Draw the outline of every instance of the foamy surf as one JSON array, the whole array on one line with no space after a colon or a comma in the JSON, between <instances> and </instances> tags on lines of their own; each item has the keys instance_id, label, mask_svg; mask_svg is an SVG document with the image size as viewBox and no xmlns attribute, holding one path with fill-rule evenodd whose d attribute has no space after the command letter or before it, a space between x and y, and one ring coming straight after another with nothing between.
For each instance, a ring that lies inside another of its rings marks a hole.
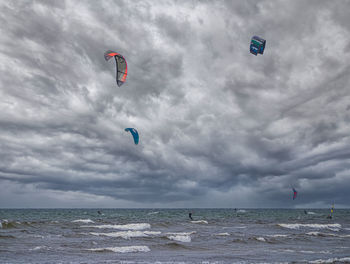
<instances>
[{"instance_id":1,"label":"foamy surf","mask_svg":"<svg viewBox=\"0 0 350 264\"><path fill-rule=\"evenodd\" d=\"M179 233L167 233L167 238L171 240L182 242L189 243L187 242L191 242L191 236L189 235L196 233L194 230L193 232L189 232L185 233L187 232Z\"/></svg>"},{"instance_id":2,"label":"foamy surf","mask_svg":"<svg viewBox=\"0 0 350 264\"><path fill-rule=\"evenodd\" d=\"M171 240L177 241L181 242L185 242L186 243L191 242L191 237L188 235L173 235L169 236L166 236Z\"/></svg>"},{"instance_id":3,"label":"foamy surf","mask_svg":"<svg viewBox=\"0 0 350 264\"><path fill-rule=\"evenodd\" d=\"M100 252L109 251L117 253L129 253L144 252L148 252L150 251L149 247L145 246L124 246L122 247L115 247L97 248L87 249L87 250L96 252Z\"/></svg>"},{"instance_id":4,"label":"foamy surf","mask_svg":"<svg viewBox=\"0 0 350 264\"><path fill-rule=\"evenodd\" d=\"M108 229L128 230L141 230L148 229L152 226L150 224L146 223L137 223L133 224L117 225L103 225L85 226L80 226L82 227L91 228Z\"/></svg>"},{"instance_id":5,"label":"foamy surf","mask_svg":"<svg viewBox=\"0 0 350 264\"><path fill-rule=\"evenodd\" d=\"M272 235L268 235L266 236L278 238L279 237L288 237L288 235L284 234L276 234Z\"/></svg>"},{"instance_id":6,"label":"foamy surf","mask_svg":"<svg viewBox=\"0 0 350 264\"><path fill-rule=\"evenodd\" d=\"M230 236L230 234L225 232L226 233L218 233L214 235L218 236Z\"/></svg>"},{"instance_id":7,"label":"foamy surf","mask_svg":"<svg viewBox=\"0 0 350 264\"><path fill-rule=\"evenodd\" d=\"M313 236L328 237L326 236L333 237L346 238L350 238L350 235L341 235L329 233L315 232L309 232L305 234L308 235Z\"/></svg>"},{"instance_id":8,"label":"foamy surf","mask_svg":"<svg viewBox=\"0 0 350 264\"><path fill-rule=\"evenodd\" d=\"M138 237L145 237L159 235L161 234L161 232L155 231L132 231L128 230L130 231L112 232L108 233L104 233L90 232L89 234L97 236L102 236L113 237L117 238L118 237L122 238L127 239Z\"/></svg>"},{"instance_id":9,"label":"foamy surf","mask_svg":"<svg viewBox=\"0 0 350 264\"><path fill-rule=\"evenodd\" d=\"M71 222L76 223L96 223L90 219L76 219L78 220L74 220Z\"/></svg>"},{"instance_id":10,"label":"foamy surf","mask_svg":"<svg viewBox=\"0 0 350 264\"><path fill-rule=\"evenodd\" d=\"M195 221L191 221L191 223L198 224L207 224L209 223L205 220L197 220Z\"/></svg>"},{"instance_id":11,"label":"foamy surf","mask_svg":"<svg viewBox=\"0 0 350 264\"><path fill-rule=\"evenodd\" d=\"M350 257L346 257L344 258L338 258L322 259L315 260L313 261L309 261L309 263L314 264L332 263L350 263Z\"/></svg>"},{"instance_id":12,"label":"foamy surf","mask_svg":"<svg viewBox=\"0 0 350 264\"><path fill-rule=\"evenodd\" d=\"M266 242L266 239L263 237L256 237L255 239L258 241L262 242Z\"/></svg>"},{"instance_id":13,"label":"foamy surf","mask_svg":"<svg viewBox=\"0 0 350 264\"><path fill-rule=\"evenodd\" d=\"M341 225L336 223L337 224L300 224L296 223L298 224L277 224L278 226L289 229L295 229L306 228L323 229L328 229L334 231L339 231L339 230L341 227Z\"/></svg>"}]
</instances>

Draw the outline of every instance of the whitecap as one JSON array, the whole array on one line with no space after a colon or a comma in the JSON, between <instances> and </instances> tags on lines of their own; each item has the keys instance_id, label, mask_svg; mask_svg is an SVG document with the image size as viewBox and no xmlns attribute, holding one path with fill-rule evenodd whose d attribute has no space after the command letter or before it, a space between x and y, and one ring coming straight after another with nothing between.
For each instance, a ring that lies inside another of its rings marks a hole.
<instances>
[{"instance_id":1,"label":"whitecap","mask_svg":"<svg viewBox=\"0 0 350 264\"><path fill-rule=\"evenodd\" d=\"M313 232L308 232L307 234L306 232L306 235L315 236L321 236L325 237L326 236L337 237L342 238L346 238L350 237L350 235L341 235L330 233Z\"/></svg>"},{"instance_id":2,"label":"whitecap","mask_svg":"<svg viewBox=\"0 0 350 264\"><path fill-rule=\"evenodd\" d=\"M236 211L238 212L236 213L246 213L248 211L241 209Z\"/></svg>"},{"instance_id":3,"label":"whitecap","mask_svg":"<svg viewBox=\"0 0 350 264\"><path fill-rule=\"evenodd\" d=\"M172 236L167 236L169 239L181 242L185 242L186 243L191 242L191 237L188 235L170 235Z\"/></svg>"},{"instance_id":4,"label":"whitecap","mask_svg":"<svg viewBox=\"0 0 350 264\"><path fill-rule=\"evenodd\" d=\"M316 251L306 250L303 250L299 251L300 253L309 254L318 254L316 253L321 254L329 254L332 252L328 251Z\"/></svg>"},{"instance_id":5,"label":"whitecap","mask_svg":"<svg viewBox=\"0 0 350 264\"><path fill-rule=\"evenodd\" d=\"M49 247L43 246L37 246L31 249L28 250L32 251L35 251L43 249L47 249Z\"/></svg>"},{"instance_id":6,"label":"whitecap","mask_svg":"<svg viewBox=\"0 0 350 264\"><path fill-rule=\"evenodd\" d=\"M209 223L205 220L197 220L195 221L191 221L191 223L200 224L207 224Z\"/></svg>"},{"instance_id":7,"label":"whitecap","mask_svg":"<svg viewBox=\"0 0 350 264\"><path fill-rule=\"evenodd\" d=\"M306 228L323 229L328 229L334 231L339 231L339 230L341 227L341 225L336 223L334 224L301 224L297 223L295 224L278 224L276 225L280 226L284 228L293 229L298 229L302 227Z\"/></svg>"},{"instance_id":8,"label":"whitecap","mask_svg":"<svg viewBox=\"0 0 350 264\"><path fill-rule=\"evenodd\" d=\"M230 236L230 234L225 232L226 233L218 233L214 235L218 236Z\"/></svg>"},{"instance_id":9,"label":"whitecap","mask_svg":"<svg viewBox=\"0 0 350 264\"><path fill-rule=\"evenodd\" d=\"M167 233L168 236L166 237L169 239L181 242L187 242L185 243L191 242L191 235L197 233L194 231L190 232L185 232L171 233Z\"/></svg>"},{"instance_id":10,"label":"whitecap","mask_svg":"<svg viewBox=\"0 0 350 264\"><path fill-rule=\"evenodd\" d=\"M288 235L284 234L275 234L273 235L268 235L266 236L273 237L288 237Z\"/></svg>"},{"instance_id":11,"label":"whitecap","mask_svg":"<svg viewBox=\"0 0 350 264\"><path fill-rule=\"evenodd\" d=\"M146 223L134 223L134 224L116 225L104 225L86 226L80 226L82 227L86 227L104 229L111 229L128 230L139 230L148 229L151 227L150 224Z\"/></svg>"},{"instance_id":12,"label":"whitecap","mask_svg":"<svg viewBox=\"0 0 350 264\"><path fill-rule=\"evenodd\" d=\"M76 223L96 223L90 219L76 219L78 220L74 220L71 222Z\"/></svg>"},{"instance_id":13,"label":"whitecap","mask_svg":"<svg viewBox=\"0 0 350 264\"><path fill-rule=\"evenodd\" d=\"M152 215L160 213L157 211L155 212L149 212L148 215Z\"/></svg>"},{"instance_id":14,"label":"whitecap","mask_svg":"<svg viewBox=\"0 0 350 264\"><path fill-rule=\"evenodd\" d=\"M350 257L347 257L343 258L336 258L324 259L320 259L312 261L309 261L309 263L314 264L331 263L349 263L350 261Z\"/></svg>"},{"instance_id":15,"label":"whitecap","mask_svg":"<svg viewBox=\"0 0 350 264\"><path fill-rule=\"evenodd\" d=\"M266 242L266 239L263 237L256 237L255 239L262 242Z\"/></svg>"},{"instance_id":16,"label":"whitecap","mask_svg":"<svg viewBox=\"0 0 350 264\"><path fill-rule=\"evenodd\" d=\"M96 252L111 251L117 253L127 253L144 252L148 252L150 251L149 247L145 246L125 246L121 247L115 247L97 248L87 249L87 250Z\"/></svg>"},{"instance_id":17,"label":"whitecap","mask_svg":"<svg viewBox=\"0 0 350 264\"><path fill-rule=\"evenodd\" d=\"M91 235L99 236L116 237L120 237L126 239L128 239L136 237L146 237L150 236L159 235L161 234L161 232L155 231L130 231L130 230L128 231L113 232L107 233L102 233L90 232Z\"/></svg>"}]
</instances>

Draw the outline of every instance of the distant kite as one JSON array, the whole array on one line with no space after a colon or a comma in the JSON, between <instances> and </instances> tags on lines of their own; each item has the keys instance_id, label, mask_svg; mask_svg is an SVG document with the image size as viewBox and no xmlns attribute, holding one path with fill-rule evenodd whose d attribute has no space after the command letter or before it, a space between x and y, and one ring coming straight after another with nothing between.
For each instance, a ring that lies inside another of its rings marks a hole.
<instances>
[{"instance_id":1,"label":"distant kite","mask_svg":"<svg viewBox=\"0 0 350 264\"><path fill-rule=\"evenodd\" d=\"M134 128L125 128L126 133L127 132L130 132L132 134L134 141L135 144L137 145L139 142L139 136L138 131Z\"/></svg>"},{"instance_id":2,"label":"distant kite","mask_svg":"<svg viewBox=\"0 0 350 264\"><path fill-rule=\"evenodd\" d=\"M115 58L116 64L116 80L117 84L119 87L124 84L125 80L126 82L127 72L127 64L125 58L120 54L116 52L109 50L105 52L104 57L106 61L107 61L113 57Z\"/></svg>"},{"instance_id":3,"label":"distant kite","mask_svg":"<svg viewBox=\"0 0 350 264\"><path fill-rule=\"evenodd\" d=\"M253 36L251 40L250 48L250 52L256 56L257 56L258 53L263 54L265 48L266 40L263 39L257 36Z\"/></svg>"},{"instance_id":4,"label":"distant kite","mask_svg":"<svg viewBox=\"0 0 350 264\"><path fill-rule=\"evenodd\" d=\"M293 188L292 187L293 191L293 200L295 200L297 196L297 191Z\"/></svg>"}]
</instances>

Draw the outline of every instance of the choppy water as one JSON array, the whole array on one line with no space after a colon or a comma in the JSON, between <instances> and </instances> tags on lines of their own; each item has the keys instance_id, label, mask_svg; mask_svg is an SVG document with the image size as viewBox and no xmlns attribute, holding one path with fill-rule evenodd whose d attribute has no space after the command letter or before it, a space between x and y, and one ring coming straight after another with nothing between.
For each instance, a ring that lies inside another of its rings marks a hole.
<instances>
[{"instance_id":1,"label":"choppy water","mask_svg":"<svg viewBox=\"0 0 350 264\"><path fill-rule=\"evenodd\" d=\"M326 219L330 210L310 210L306 216L303 210L284 210L272 209L268 210L194 209L103 209L99 215L96 209L1 209L0 214L0 263L350 263L350 210L336 210L333 219ZM187 214L193 212L194 221L190 221Z\"/></svg>"}]
</instances>

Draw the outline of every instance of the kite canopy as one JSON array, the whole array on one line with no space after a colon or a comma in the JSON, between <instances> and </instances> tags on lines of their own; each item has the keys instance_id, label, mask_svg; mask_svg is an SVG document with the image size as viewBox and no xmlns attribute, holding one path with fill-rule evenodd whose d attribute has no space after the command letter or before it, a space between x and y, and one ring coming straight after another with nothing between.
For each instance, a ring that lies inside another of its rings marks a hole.
<instances>
[{"instance_id":1,"label":"kite canopy","mask_svg":"<svg viewBox=\"0 0 350 264\"><path fill-rule=\"evenodd\" d=\"M132 134L134 141L135 144L137 145L139 142L139 135L136 129L134 128L125 128L126 133L127 132L130 132Z\"/></svg>"},{"instance_id":2,"label":"kite canopy","mask_svg":"<svg viewBox=\"0 0 350 264\"><path fill-rule=\"evenodd\" d=\"M266 40L263 39L257 36L253 36L251 40L250 48L250 52L255 55L259 54L257 53L263 54L265 48Z\"/></svg>"},{"instance_id":3,"label":"kite canopy","mask_svg":"<svg viewBox=\"0 0 350 264\"><path fill-rule=\"evenodd\" d=\"M297 196L297 191L293 188L292 187L293 191L293 200L295 200Z\"/></svg>"},{"instance_id":4,"label":"kite canopy","mask_svg":"<svg viewBox=\"0 0 350 264\"><path fill-rule=\"evenodd\" d=\"M120 87L126 81L127 73L127 64L125 58L120 54L116 52L109 50L105 52L104 57L106 61L107 61L113 57L115 58L116 64L116 81L118 86Z\"/></svg>"}]
</instances>

